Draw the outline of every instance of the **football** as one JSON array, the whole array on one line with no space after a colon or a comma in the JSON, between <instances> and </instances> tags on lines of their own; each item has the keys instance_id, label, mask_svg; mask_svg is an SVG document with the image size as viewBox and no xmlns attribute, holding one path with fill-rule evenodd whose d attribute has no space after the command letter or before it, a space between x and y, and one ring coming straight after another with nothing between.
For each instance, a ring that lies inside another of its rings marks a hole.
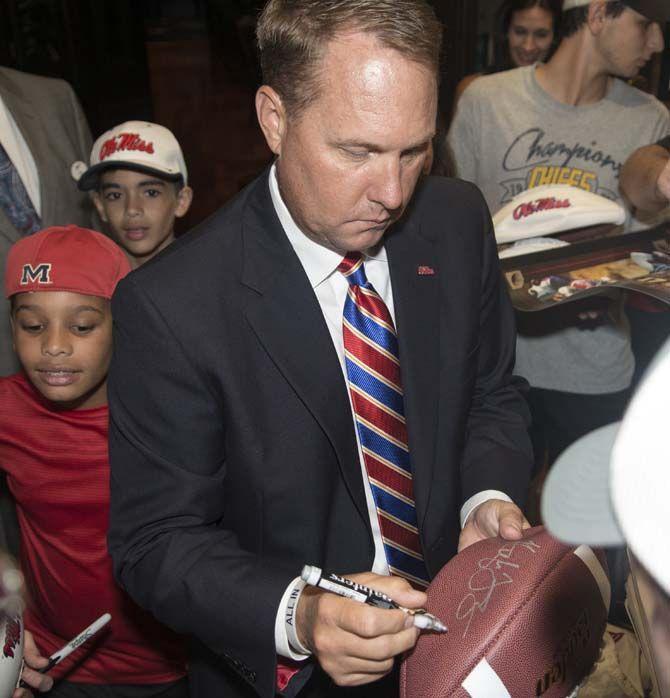
<instances>
[{"instance_id":1,"label":"football","mask_svg":"<svg viewBox=\"0 0 670 698\"><path fill-rule=\"evenodd\" d=\"M2 645L0 652L0 698L10 698L19 681L22 669L24 640L24 629L21 614L0 612L0 641Z\"/></svg>"},{"instance_id":2,"label":"football","mask_svg":"<svg viewBox=\"0 0 670 698\"><path fill-rule=\"evenodd\" d=\"M445 635L423 631L415 647L402 661L400 679L401 697L406 698L522 698L527 697L564 698L570 695L588 673L598 657L610 600L610 590L604 555L586 546L567 546L554 539L541 526L526 530L523 540L512 542L495 537L469 546L446 564L429 586L427 608L449 627Z\"/></svg>"}]
</instances>

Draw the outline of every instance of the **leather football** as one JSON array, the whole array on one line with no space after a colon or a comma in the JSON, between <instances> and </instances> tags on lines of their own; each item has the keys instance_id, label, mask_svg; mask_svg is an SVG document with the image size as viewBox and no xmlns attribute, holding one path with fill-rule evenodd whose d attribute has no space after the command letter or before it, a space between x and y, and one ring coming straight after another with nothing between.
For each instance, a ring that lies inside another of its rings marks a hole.
<instances>
[{"instance_id":1,"label":"leather football","mask_svg":"<svg viewBox=\"0 0 670 698\"><path fill-rule=\"evenodd\" d=\"M568 546L557 541L540 526L525 532L524 538L516 543L495 538L473 544L457 555L440 571L428 588L427 608L449 627L446 635L423 631L415 647L404 659L401 666L400 686L402 698L521 698L529 697L562 698L569 696L588 673L597 659L606 623L610 592L604 555L586 546Z\"/></svg>"}]
</instances>

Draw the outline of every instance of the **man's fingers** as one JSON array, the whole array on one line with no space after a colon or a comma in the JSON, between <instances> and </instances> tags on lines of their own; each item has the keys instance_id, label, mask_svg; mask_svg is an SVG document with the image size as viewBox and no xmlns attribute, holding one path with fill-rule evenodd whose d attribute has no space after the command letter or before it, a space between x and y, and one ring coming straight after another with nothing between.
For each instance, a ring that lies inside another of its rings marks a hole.
<instances>
[{"instance_id":1,"label":"man's fingers","mask_svg":"<svg viewBox=\"0 0 670 698\"><path fill-rule=\"evenodd\" d=\"M480 534L473 523L468 523L462 531L459 537L458 548L458 552L460 552L474 543L485 538L482 534Z\"/></svg>"},{"instance_id":2,"label":"man's fingers","mask_svg":"<svg viewBox=\"0 0 670 698\"><path fill-rule=\"evenodd\" d=\"M369 639L399 633L405 629L408 616L403 611L397 610L381 609L350 600L328 595L321 600L324 615L334 617L336 626L345 631L360 638Z\"/></svg>"},{"instance_id":3,"label":"man's fingers","mask_svg":"<svg viewBox=\"0 0 670 698\"><path fill-rule=\"evenodd\" d=\"M53 686L53 679L47 674L43 674L33 669L26 665L25 664L20 678L31 688L43 692L49 691Z\"/></svg>"},{"instance_id":4,"label":"man's fingers","mask_svg":"<svg viewBox=\"0 0 670 698\"><path fill-rule=\"evenodd\" d=\"M371 573L361 574L344 575L349 578L377 591L379 591L391 597L395 602L404 607L411 608L422 608L427 603L427 598L426 593L415 589L404 579L398 576L382 576Z\"/></svg>"},{"instance_id":5,"label":"man's fingers","mask_svg":"<svg viewBox=\"0 0 670 698\"><path fill-rule=\"evenodd\" d=\"M23 688L15 689L12 695L12 698L34 698L34 694L27 689Z\"/></svg>"},{"instance_id":6,"label":"man's fingers","mask_svg":"<svg viewBox=\"0 0 670 698\"><path fill-rule=\"evenodd\" d=\"M528 524L520 509L514 505L509 505L500 511L499 528L499 533L502 538L509 540L518 540L523 536L522 531L529 526L523 524Z\"/></svg>"},{"instance_id":7,"label":"man's fingers","mask_svg":"<svg viewBox=\"0 0 670 698\"><path fill-rule=\"evenodd\" d=\"M42 656L35 643L33 635L30 631L26 630L24 637L24 660L26 665L35 669L39 669L47 666L50 658Z\"/></svg>"},{"instance_id":8,"label":"man's fingers","mask_svg":"<svg viewBox=\"0 0 670 698\"><path fill-rule=\"evenodd\" d=\"M395 635L366 639L344 633L324 638L325 646L320 649L319 659L323 669L333 677L339 685L356 685L378 679L387 674L392 670L395 657L411 649L416 643L419 633L416 628L411 627Z\"/></svg>"}]
</instances>

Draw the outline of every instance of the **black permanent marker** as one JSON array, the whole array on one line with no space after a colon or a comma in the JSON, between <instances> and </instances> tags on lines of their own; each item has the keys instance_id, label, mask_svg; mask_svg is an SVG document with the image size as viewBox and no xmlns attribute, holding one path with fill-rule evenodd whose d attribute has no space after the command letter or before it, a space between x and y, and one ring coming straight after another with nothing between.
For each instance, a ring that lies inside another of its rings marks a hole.
<instances>
[{"instance_id":1,"label":"black permanent marker","mask_svg":"<svg viewBox=\"0 0 670 698\"><path fill-rule=\"evenodd\" d=\"M422 609L409 609L399 605L384 593L371 589L352 580L330 573L323 572L320 568L309 565L305 565L300 576L306 584L325 590L361 603L365 603L380 608L401 610L413 616L415 627L424 630L430 630L440 633L445 633L449 629L438 618Z\"/></svg>"}]
</instances>

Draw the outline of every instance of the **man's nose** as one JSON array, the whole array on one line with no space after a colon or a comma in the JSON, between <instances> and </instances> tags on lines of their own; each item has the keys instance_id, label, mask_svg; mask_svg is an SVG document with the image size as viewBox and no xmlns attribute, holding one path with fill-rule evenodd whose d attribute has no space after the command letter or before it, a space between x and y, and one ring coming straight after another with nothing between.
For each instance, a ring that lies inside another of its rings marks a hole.
<instances>
[{"instance_id":1,"label":"man's nose","mask_svg":"<svg viewBox=\"0 0 670 698\"><path fill-rule=\"evenodd\" d=\"M375 202L380 204L388 211L392 211L401 207L403 199L402 182L402 170L400 161L398 157L380 157L379 167L376 174L371 194L371 199Z\"/></svg>"},{"instance_id":2,"label":"man's nose","mask_svg":"<svg viewBox=\"0 0 670 698\"><path fill-rule=\"evenodd\" d=\"M536 47L536 42L534 36L530 33L524 40L522 45L524 50L528 52L534 51Z\"/></svg>"},{"instance_id":3,"label":"man's nose","mask_svg":"<svg viewBox=\"0 0 670 698\"><path fill-rule=\"evenodd\" d=\"M663 51L665 44L663 34L659 24L658 23L654 23L649 26L648 33L647 46L652 53L657 53Z\"/></svg>"},{"instance_id":4,"label":"man's nose","mask_svg":"<svg viewBox=\"0 0 670 698\"><path fill-rule=\"evenodd\" d=\"M43 336L42 353L53 357L63 355L69 355L71 352L71 343L66 329L52 326L47 329Z\"/></svg>"},{"instance_id":5,"label":"man's nose","mask_svg":"<svg viewBox=\"0 0 670 698\"><path fill-rule=\"evenodd\" d=\"M142 213L142 204L141 197L137 195L129 195L126 200L126 214L130 216L136 216Z\"/></svg>"}]
</instances>

